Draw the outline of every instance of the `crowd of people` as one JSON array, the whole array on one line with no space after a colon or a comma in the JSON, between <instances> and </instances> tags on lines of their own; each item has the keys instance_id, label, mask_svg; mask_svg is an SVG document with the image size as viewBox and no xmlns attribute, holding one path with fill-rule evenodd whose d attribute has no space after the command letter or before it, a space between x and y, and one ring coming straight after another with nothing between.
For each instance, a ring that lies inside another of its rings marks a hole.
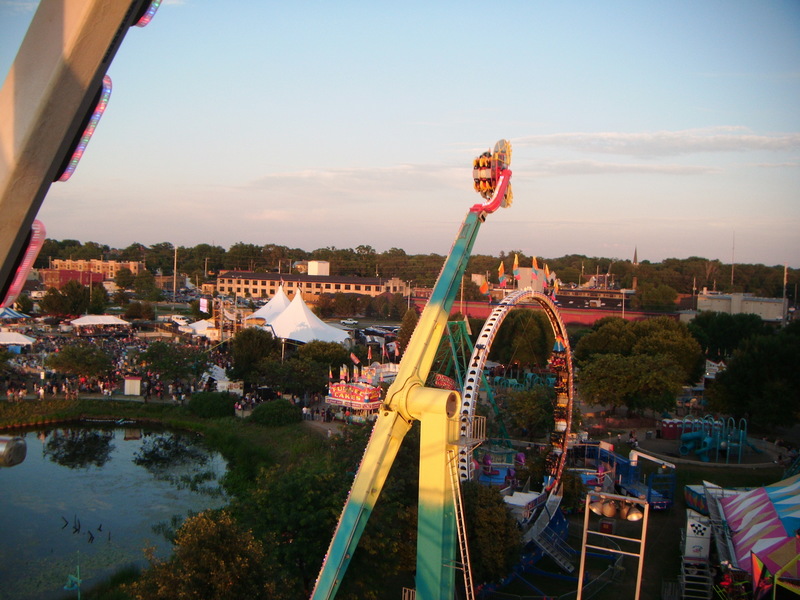
<instances>
[{"instance_id":1,"label":"crowd of people","mask_svg":"<svg viewBox=\"0 0 800 600\"><path fill-rule=\"evenodd\" d=\"M125 377L137 377L141 379L141 394L145 401L156 400L183 403L201 384L196 381L163 381L158 373L151 371L138 359L157 338L140 337L129 331L115 330L111 336L107 332L94 336L81 335L81 340L103 350L111 359L111 371L102 377L69 376L52 371L47 365L47 358L77 341L74 333L58 333L28 328L24 333L37 341L18 354L13 354L8 364L9 368L2 376L2 387L8 401L20 401L24 399L45 399L55 397L77 398L79 394L90 394L110 397L123 392ZM217 364L223 368L230 367L230 359L225 352L211 348L209 340L203 338L182 340L183 344L206 352L210 364Z\"/></svg>"}]
</instances>

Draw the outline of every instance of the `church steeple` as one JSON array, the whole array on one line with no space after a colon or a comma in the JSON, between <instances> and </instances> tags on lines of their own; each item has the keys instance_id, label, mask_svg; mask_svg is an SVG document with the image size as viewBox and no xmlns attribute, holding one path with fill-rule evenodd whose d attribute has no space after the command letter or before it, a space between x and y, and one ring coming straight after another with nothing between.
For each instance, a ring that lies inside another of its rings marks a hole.
<instances>
[{"instance_id":1,"label":"church steeple","mask_svg":"<svg viewBox=\"0 0 800 600\"><path fill-rule=\"evenodd\" d=\"M634 267L638 266L638 247L635 246L635 248L633 258L633 265Z\"/></svg>"}]
</instances>

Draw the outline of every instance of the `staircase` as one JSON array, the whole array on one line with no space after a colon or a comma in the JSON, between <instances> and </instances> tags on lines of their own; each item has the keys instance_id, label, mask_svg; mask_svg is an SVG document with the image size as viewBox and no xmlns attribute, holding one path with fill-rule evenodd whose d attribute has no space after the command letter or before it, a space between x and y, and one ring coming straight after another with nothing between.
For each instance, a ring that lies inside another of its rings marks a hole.
<instances>
[{"instance_id":1,"label":"staircase","mask_svg":"<svg viewBox=\"0 0 800 600\"><path fill-rule=\"evenodd\" d=\"M460 483L458 464L458 455L454 450L448 450L448 461L450 466L451 482L451 487L453 496L457 529L457 535L461 560L460 568L462 569L464 576L466 600L475 600L472 578L465 519L461 498Z\"/></svg>"},{"instance_id":2,"label":"staircase","mask_svg":"<svg viewBox=\"0 0 800 600\"><path fill-rule=\"evenodd\" d=\"M713 578L710 572L708 563L700 561L692 561L684 560L680 576L680 582L683 600L708 600L712 598L713 584Z\"/></svg>"},{"instance_id":3,"label":"staircase","mask_svg":"<svg viewBox=\"0 0 800 600\"><path fill-rule=\"evenodd\" d=\"M533 525L523 536L524 543L532 542L555 561L558 566L567 573L572 573L575 568L571 561L573 554L569 546L554 533L548 526L553 514L558 510L562 497L554 492L549 495L545 505Z\"/></svg>"}]
</instances>

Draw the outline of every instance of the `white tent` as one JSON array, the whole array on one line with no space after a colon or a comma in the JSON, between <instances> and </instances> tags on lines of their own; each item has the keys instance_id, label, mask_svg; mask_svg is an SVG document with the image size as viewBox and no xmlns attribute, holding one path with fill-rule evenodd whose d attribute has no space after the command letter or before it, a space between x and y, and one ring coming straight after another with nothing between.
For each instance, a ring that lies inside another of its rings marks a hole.
<instances>
[{"instance_id":1,"label":"white tent","mask_svg":"<svg viewBox=\"0 0 800 600\"><path fill-rule=\"evenodd\" d=\"M319 341L343 343L350 338L349 334L343 330L326 324L311 311L304 301L301 294L297 292L294 298L286 309L271 322L272 330L275 336L279 338L293 340L306 343L315 340Z\"/></svg>"},{"instance_id":2,"label":"white tent","mask_svg":"<svg viewBox=\"0 0 800 600\"><path fill-rule=\"evenodd\" d=\"M71 325L79 327L84 326L123 325L130 325L127 321L111 315L86 315L71 321Z\"/></svg>"},{"instance_id":3,"label":"white tent","mask_svg":"<svg viewBox=\"0 0 800 600\"><path fill-rule=\"evenodd\" d=\"M290 305L290 301L288 297L285 293L282 285L280 285L277 291L271 299L262 307L244 319L247 321L251 320L256 321L261 320L264 325L272 322L276 318Z\"/></svg>"},{"instance_id":4,"label":"white tent","mask_svg":"<svg viewBox=\"0 0 800 600\"><path fill-rule=\"evenodd\" d=\"M35 341L35 339L24 335L20 333L11 331L0 331L0 345L12 345L21 346L32 345Z\"/></svg>"},{"instance_id":5,"label":"white tent","mask_svg":"<svg viewBox=\"0 0 800 600\"><path fill-rule=\"evenodd\" d=\"M193 335L203 335L206 330L214 327L214 323L209 320L200 320L189 324L187 327L192 331Z\"/></svg>"}]
</instances>

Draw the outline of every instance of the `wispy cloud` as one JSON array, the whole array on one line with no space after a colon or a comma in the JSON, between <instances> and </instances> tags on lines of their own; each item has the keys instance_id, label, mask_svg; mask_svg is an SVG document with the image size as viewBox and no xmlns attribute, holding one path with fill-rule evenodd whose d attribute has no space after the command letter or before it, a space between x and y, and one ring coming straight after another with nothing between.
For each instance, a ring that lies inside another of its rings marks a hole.
<instances>
[{"instance_id":1,"label":"wispy cloud","mask_svg":"<svg viewBox=\"0 0 800 600\"><path fill-rule=\"evenodd\" d=\"M35 0L0 0L0 8L12 13L30 13L35 11L39 4L39 2Z\"/></svg>"},{"instance_id":2,"label":"wispy cloud","mask_svg":"<svg viewBox=\"0 0 800 600\"><path fill-rule=\"evenodd\" d=\"M648 175L652 174L665 175L705 175L722 172L717 168L702 166L696 166L676 164L649 164L613 163L591 160L571 160L567 161L537 161L528 174L533 176L552 175L587 175L610 174L635 174Z\"/></svg>"},{"instance_id":3,"label":"wispy cloud","mask_svg":"<svg viewBox=\"0 0 800 600\"><path fill-rule=\"evenodd\" d=\"M619 132L598 132L594 133L580 132L537 135L515 138L513 142L516 148L527 147L562 147L577 151L643 157L672 156L703 153L758 151L785 151L800 148L800 133L792 133L769 135L754 134L744 127L729 126L716 128L631 133Z\"/></svg>"}]
</instances>

